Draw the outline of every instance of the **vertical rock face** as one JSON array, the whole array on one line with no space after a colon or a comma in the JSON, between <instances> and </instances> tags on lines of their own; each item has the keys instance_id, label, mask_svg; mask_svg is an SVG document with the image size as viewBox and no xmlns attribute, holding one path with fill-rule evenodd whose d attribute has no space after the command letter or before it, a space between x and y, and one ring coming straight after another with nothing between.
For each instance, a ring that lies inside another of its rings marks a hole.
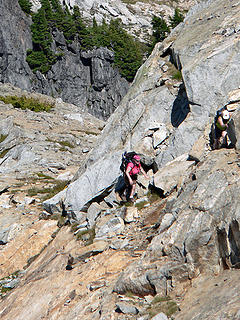
<instances>
[{"instance_id":1,"label":"vertical rock face","mask_svg":"<svg viewBox=\"0 0 240 320\"><path fill-rule=\"evenodd\" d=\"M31 82L30 80L32 73L28 65L25 61L26 57L26 50L31 48L32 43L31 40L31 33L29 28L31 20L21 11L17 0L11 1L0 1L0 17L1 21L0 32L0 82L8 82L12 84L28 90L31 88Z\"/></svg>"},{"instance_id":2,"label":"vertical rock face","mask_svg":"<svg viewBox=\"0 0 240 320\"><path fill-rule=\"evenodd\" d=\"M31 22L31 18L26 16L20 8L17 0L13 0L12 2L0 2L0 15L1 19L0 32L0 81L4 83L10 83L21 88L30 91L34 90L38 92L56 97L60 97L67 102L73 103L81 108L102 119L107 119L116 108L127 91L129 86L128 82L123 78L120 75L113 65L114 56L112 52L106 49L102 48L85 53L81 52L77 42L71 45L67 45L63 36L59 31L52 35L54 40L52 46L53 52L60 48L64 53L63 57L56 62L48 73L44 75L39 72L34 74L29 67L26 61L26 55L27 49L31 49L32 45L30 28Z\"/></svg>"}]
</instances>

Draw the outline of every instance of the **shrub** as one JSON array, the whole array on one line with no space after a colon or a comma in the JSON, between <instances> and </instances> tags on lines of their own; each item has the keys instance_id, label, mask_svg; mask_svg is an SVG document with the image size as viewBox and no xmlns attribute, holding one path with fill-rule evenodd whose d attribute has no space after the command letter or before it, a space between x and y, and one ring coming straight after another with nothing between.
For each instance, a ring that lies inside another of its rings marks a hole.
<instances>
[{"instance_id":1,"label":"shrub","mask_svg":"<svg viewBox=\"0 0 240 320\"><path fill-rule=\"evenodd\" d=\"M41 102L38 100L33 98L29 98L25 96L18 97L16 96L9 96L3 97L5 96L0 96L0 100L7 104L12 104L14 108L19 108L24 110L27 109L31 110L35 112L39 112L46 111L46 112L50 111L53 106L52 104L49 104Z\"/></svg>"}]
</instances>

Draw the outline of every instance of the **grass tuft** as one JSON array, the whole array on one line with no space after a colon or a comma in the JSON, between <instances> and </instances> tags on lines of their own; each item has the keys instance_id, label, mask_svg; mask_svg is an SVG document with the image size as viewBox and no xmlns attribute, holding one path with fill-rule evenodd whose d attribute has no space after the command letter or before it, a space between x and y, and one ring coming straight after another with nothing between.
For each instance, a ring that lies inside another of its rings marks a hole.
<instances>
[{"instance_id":1,"label":"grass tuft","mask_svg":"<svg viewBox=\"0 0 240 320\"><path fill-rule=\"evenodd\" d=\"M24 110L28 109L35 112L41 112L45 111L48 112L54 107L52 106L54 105L41 102L38 100L33 98L29 98L25 96L17 97L19 96L0 96L0 100L7 104L12 104L14 108L18 108Z\"/></svg>"}]
</instances>

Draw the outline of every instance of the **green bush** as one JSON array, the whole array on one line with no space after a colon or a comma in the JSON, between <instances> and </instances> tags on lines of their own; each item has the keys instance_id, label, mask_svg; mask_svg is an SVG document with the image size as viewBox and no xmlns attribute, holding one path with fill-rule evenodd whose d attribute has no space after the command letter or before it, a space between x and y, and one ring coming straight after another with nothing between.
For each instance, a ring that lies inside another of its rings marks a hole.
<instances>
[{"instance_id":1,"label":"green bush","mask_svg":"<svg viewBox=\"0 0 240 320\"><path fill-rule=\"evenodd\" d=\"M0 137L0 143L4 141L6 139L7 135L5 135L1 134Z\"/></svg>"},{"instance_id":2,"label":"green bush","mask_svg":"<svg viewBox=\"0 0 240 320\"><path fill-rule=\"evenodd\" d=\"M5 96L0 96L0 100L7 104L12 104L14 108L19 108L24 110L27 109L31 110L35 112L40 112L44 111L49 112L53 106L53 105L40 102L36 99L30 98L25 97L27 96L16 97L18 96L9 96L3 97Z\"/></svg>"}]
</instances>

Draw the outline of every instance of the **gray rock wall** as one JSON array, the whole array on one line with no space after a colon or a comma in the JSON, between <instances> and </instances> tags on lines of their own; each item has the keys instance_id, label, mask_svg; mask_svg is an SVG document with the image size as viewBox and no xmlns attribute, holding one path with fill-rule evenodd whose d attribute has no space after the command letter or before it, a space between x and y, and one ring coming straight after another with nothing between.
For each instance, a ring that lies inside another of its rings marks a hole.
<instances>
[{"instance_id":1,"label":"gray rock wall","mask_svg":"<svg viewBox=\"0 0 240 320\"><path fill-rule=\"evenodd\" d=\"M117 70L113 65L113 61L114 57L112 52L103 48L98 49L85 53L81 52L77 43L66 45L63 35L59 31L53 34L54 41L51 49L59 54L59 50L65 54L52 67L46 75L39 73L33 74L26 61L26 51L32 47L30 27L31 23L31 18L26 16L19 7L17 0L14 0L6 3L0 2L0 15L1 19L0 32L0 81L4 83L10 83L16 86L29 91L34 91L56 97L60 97L66 102L72 103L100 118L106 120L119 104L122 98L126 93L129 87L129 83L125 79L121 77Z\"/></svg>"}]
</instances>

